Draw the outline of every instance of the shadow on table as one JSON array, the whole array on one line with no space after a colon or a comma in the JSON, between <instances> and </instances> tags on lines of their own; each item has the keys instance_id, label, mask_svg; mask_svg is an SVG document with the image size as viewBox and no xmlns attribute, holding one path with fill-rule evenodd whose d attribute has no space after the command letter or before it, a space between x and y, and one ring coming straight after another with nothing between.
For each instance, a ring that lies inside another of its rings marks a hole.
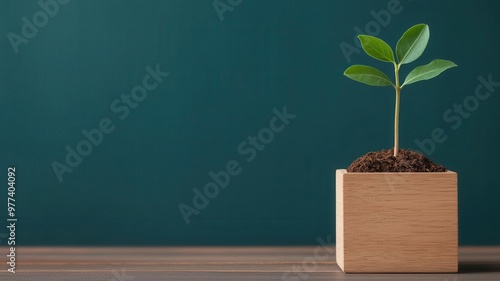
<instances>
[{"instance_id":1,"label":"shadow on table","mask_svg":"<svg viewBox=\"0 0 500 281\"><path fill-rule=\"evenodd\" d=\"M496 263L497 262L493 263L489 262L490 263L459 263L459 273L481 273L492 272L496 272L500 273L500 262Z\"/></svg>"}]
</instances>

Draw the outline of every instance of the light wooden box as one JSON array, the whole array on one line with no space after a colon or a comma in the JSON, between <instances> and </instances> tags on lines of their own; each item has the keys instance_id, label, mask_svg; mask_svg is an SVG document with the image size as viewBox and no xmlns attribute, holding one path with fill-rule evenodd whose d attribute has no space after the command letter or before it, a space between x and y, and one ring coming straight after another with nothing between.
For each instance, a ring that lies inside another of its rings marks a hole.
<instances>
[{"instance_id":1,"label":"light wooden box","mask_svg":"<svg viewBox=\"0 0 500 281\"><path fill-rule=\"evenodd\" d=\"M458 272L458 219L457 196L457 174L453 172L421 173L349 173L344 169L336 170L336 257L338 265L345 273L379 273Z\"/></svg>"}]
</instances>

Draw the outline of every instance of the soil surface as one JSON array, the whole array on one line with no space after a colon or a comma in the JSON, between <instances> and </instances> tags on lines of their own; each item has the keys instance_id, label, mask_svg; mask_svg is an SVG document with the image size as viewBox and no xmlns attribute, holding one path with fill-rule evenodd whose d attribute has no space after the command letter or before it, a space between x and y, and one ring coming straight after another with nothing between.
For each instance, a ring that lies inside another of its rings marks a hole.
<instances>
[{"instance_id":1,"label":"soil surface","mask_svg":"<svg viewBox=\"0 0 500 281\"><path fill-rule=\"evenodd\" d=\"M370 152L355 160L347 169L348 172L444 172L448 170L446 168L431 161L422 154L415 151L400 149L397 157L393 157L393 149L385 150L373 152Z\"/></svg>"}]
</instances>

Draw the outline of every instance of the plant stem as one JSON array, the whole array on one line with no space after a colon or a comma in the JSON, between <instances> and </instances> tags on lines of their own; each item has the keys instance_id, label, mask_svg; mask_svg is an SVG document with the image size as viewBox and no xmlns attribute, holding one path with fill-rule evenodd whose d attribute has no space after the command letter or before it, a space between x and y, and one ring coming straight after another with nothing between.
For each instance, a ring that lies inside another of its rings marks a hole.
<instances>
[{"instance_id":1,"label":"plant stem","mask_svg":"<svg viewBox=\"0 0 500 281\"><path fill-rule=\"evenodd\" d=\"M395 86L396 96L395 107L394 128L394 157L397 157L399 150L399 121L400 99L400 93L401 89L399 83L399 70L400 66L399 64L395 64L395 80L396 84Z\"/></svg>"}]
</instances>

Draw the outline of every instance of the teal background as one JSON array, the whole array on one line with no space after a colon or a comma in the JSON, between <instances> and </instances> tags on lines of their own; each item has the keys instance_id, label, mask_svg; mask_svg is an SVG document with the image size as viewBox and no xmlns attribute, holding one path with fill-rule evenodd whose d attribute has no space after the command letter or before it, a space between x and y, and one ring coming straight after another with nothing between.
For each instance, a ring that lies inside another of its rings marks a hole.
<instances>
[{"instance_id":1,"label":"teal background","mask_svg":"<svg viewBox=\"0 0 500 281\"><path fill-rule=\"evenodd\" d=\"M356 83L343 77L342 73L349 65L339 46L343 42L354 46L355 26L362 28L374 19L370 12L386 9L388 1L274 0L244 1L220 21L211 1L174 1L74 0L60 7L60 12L15 54L7 36L10 31L20 34L23 15L30 19L40 8L36 1L0 1L0 120L2 136L0 140L1 185L0 202L6 202L8 166L17 168L17 245L259 245L316 244L317 237L334 240L334 207L333 170L346 167L356 158L367 152L392 147L393 97L391 88L375 88ZM413 24L423 22L430 25L431 39L423 56L402 70L404 76L415 66L425 64L435 58L449 59L460 65L436 79L408 86L402 94L401 117L401 147L417 149L414 139L429 138L434 127L443 127L449 139L438 145L430 158L459 173L459 244L500 244L500 181L498 175L500 153L498 149L500 108L499 88L455 130L441 118L445 111L474 93L480 75L500 81L499 51L500 1L400 1L403 8L378 35L393 46L402 33ZM60 183L52 170L51 162L64 162L66 144L74 147L83 137L81 130L96 128L103 117L112 119L116 129ZM178 209L180 203L192 204L193 188L201 189L209 180L208 172L222 170L230 159L240 161L243 171L186 225ZM158 65L172 74L122 121L109 108L111 102L141 83L146 67ZM237 150L237 145L267 126L273 114L272 109L285 107L297 117L249 164ZM390 73L392 67L360 53L351 55L351 64L369 64ZM6 206L0 206L1 226L6 222Z\"/></svg>"}]
</instances>

